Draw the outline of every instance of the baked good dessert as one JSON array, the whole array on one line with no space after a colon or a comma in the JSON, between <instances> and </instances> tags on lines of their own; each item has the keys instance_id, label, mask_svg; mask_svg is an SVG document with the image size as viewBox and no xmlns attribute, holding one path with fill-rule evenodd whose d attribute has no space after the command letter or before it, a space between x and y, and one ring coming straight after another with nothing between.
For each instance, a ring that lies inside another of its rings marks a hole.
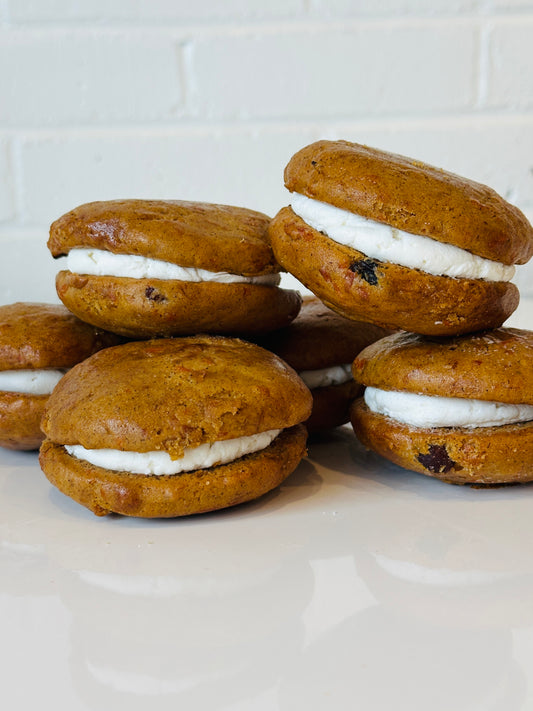
<instances>
[{"instance_id":1,"label":"baked good dessert","mask_svg":"<svg viewBox=\"0 0 533 711\"><path fill-rule=\"evenodd\" d=\"M339 426L349 421L349 408L352 401L362 393L362 386L353 379L351 365L356 355L367 346L388 334L386 330L375 325L347 319L328 308L317 297L307 296L303 298L301 311L295 320L287 327L265 335L257 343L275 353L296 370L313 395L313 411L305 424L310 433Z\"/></svg>"},{"instance_id":2,"label":"baked good dessert","mask_svg":"<svg viewBox=\"0 0 533 711\"><path fill-rule=\"evenodd\" d=\"M366 387L363 397L352 404L351 419L355 433L364 445L405 468L457 484L494 484L533 481L533 332L514 328L502 328L454 338L437 340L406 333L400 333L389 336L363 350L353 362L353 377Z\"/></svg>"},{"instance_id":3,"label":"baked good dessert","mask_svg":"<svg viewBox=\"0 0 533 711\"><path fill-rule=\"evenodd\" d=\"M291 206L281 210L271 222L269 233L277 260L330 307L347 317L428 335L453 335L500 326L518 305L519 295L516 286L509 281L514 273L513 264L524 264L533 255L533 229L523 214L488 187L411 159L344 141L320 141L304 148L292 157L285 170L285 184L291 193Z\"/></svg>"},{"instance_id":4,"label":"baked good dessert","mask_svg":"<svg viewBox=\"0 0 533 711\"><path fill-rule=\"evenodd\" d=\"M56 285L58 296L71 311L87 322L128 337L143 338L204 333L240 334L262 332L287 325L298 313L301 301L298 292L278 287L280 267L273 256L267 233L269 218L264 214L243 208L194 202L151 200L116 200L85 204L60 217L51 226L48 247L55 258L63 258L66 268L57 274Z\"/></svg>"},{"instance_id":5,"label":"baked good dessert","mask_svg":"<svg viewBox=\"0 0 533 711\"><path fill-rule=\"evenodd\" d=\"M295 468L304 455L307 433L302 423L311 412L312 398L307 388L293 370L273 354L253 344L236 339L211 336L133 342L102 351L70 371L58 385L48 403L41 426L47 437L41 448L40 461L44 473L56 487L100 516L111 512L140 517L172 517L216 510L256 498L280 484Z\"/></svg>"},{"instance_id":6,"label":"baked good dessert","mask_svg":"<svg viewBox=\"0 0 533 711\"><path fill-rule=\"evenodd\" d=\"M18 302L0 306L0 446L11 449L26 450L38 449L44 437L39 425L49 394L68 369L102 348L117 344L120 340L117 336L95 328L79 320L62 305L56 304Z\"/></svg>"}]
</instances>

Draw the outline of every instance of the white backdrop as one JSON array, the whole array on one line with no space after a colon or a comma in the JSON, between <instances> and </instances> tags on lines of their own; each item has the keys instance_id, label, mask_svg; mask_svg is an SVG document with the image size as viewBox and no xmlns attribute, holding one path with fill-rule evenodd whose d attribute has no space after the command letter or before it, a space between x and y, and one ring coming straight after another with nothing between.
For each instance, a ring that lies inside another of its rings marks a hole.
<instances>
[{"instance_id":1,"label":"white backdrop","mask_svg":"<svg viewBox=\"0 0 533 711\"><path fill-rule=\"evenodd\" d=\"M231 0L12 0L0 0L0 281L0 301L56 298L53 283L54 264L45 247L50 222L70 208L89 200L135 197L192 199L246 206L272 215L287 202L282 175L285 164L296 149L321 137L347 139L406 154L488 184L533 218L533 0ZM533 264L520 269L516 280L523 292L533 296Z\"/></svg>"}]
</instances>

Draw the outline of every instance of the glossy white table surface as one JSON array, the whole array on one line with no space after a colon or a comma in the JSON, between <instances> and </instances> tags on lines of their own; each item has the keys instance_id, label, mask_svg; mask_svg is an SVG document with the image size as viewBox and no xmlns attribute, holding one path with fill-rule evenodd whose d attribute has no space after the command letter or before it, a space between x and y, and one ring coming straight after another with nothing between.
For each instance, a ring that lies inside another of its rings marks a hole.
<instances>
[{"instance_id":1,"label":"glossy white table surface","mask_svg":"<svg viewBox=\"0 0 533 711\"><path fill-rule=\"evenodd\" d=\"M163 522L112 517L98 518L51 487L40 471L35 453L0 452L0 655L2 708L129 709L220 709L249 710L340 709L432 711L510 711L533 708L533 485L480 489L456 487L400 469L365 450L357 443L349 426L310 444L308 457L279 489L256 502L218 513ZM524 301L509 324L532 328L533 305Z\"/></svg>"}]
</instances>

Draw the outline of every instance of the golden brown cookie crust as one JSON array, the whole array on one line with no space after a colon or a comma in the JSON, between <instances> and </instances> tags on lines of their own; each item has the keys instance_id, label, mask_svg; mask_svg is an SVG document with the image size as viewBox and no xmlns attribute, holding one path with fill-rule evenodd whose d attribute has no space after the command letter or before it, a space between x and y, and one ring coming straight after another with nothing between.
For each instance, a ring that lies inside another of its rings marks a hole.
<instances>
[{"instance_id":1,"label":"golden brown cookie crust","mask_svg":"<svg viewBox=\"0 0 533 711\"><path fill-rule=\"evenodd\" d=\"M280 264L295 276L328 306L344 316L353 320L370 322L387 328L402 329L431 336L452 335L499 327L512 313L519 303L518 289L511 282L496 282L436 276L390 263L370 259L360 252L335 242L309 226L289 208L283 208L272 220L269 229L273 249Z\"/></svg>"},{"instance_id":2,"label":"golden brown cookie crust","mask_svg":"<svg viewBox=\"0 0 533 711\"><path fill-rule=\"evenodd\" d=\"M300 313L288 327L264 335L258 343L281 357L298 372L326 368L337 365L350 364L357 354L367 346L389 334L389 331L378 326L363 322L355 322L342 316L326 306L316 297L304 296Z\"/></svg>"},{"instance_id":3,"label":"golden brown cookie crust","mask_svg":"<svg viewBox=\"0 0 533 711\"><path fill-rule=\"evenodd\" d=\"M302 424L283 431L265 450L241 458L229 464L172 476L147 476L107 470L71 457L62 446L48 441L43 442L39 458L41 466L49 481L65 494L100 516L113 512L125 515L150 518L186 516L225 508L258 498L280 484L296 467L305 454L307 432Z\"/></svg>"},{"instance_id":4,"label":"golden brown cookie crust","mask_svg":"<svg viewBox=\"0 0 533 711\"><path fill-rule=\"evenodd\" d=\"M503 327L492 331L473 334L451 339L433 340L407 333L400 333L389 336L363 350L354 361L352 368L355 379L365 385L388 390L400 390L429 395L468 398L518 404L533 404L533 331Z\"/></svg>"},{"instance_id":5,"label":"golden brown cookie crust","mask_svg":"<svg viewBox=\"0 0 533 711\"><path fill-rule=\"evenodd\" d=\"M379 414L371 412L361 398L351 406L351 421L356 435L365 446L401 467L456 484L496 484L528 482L533 480L533 422L495 427L463 428L415 428Z\"/></svg>"},{"instance_id":6,"label":"golden brown cookie crust","mask_svg":"<svg viewBox=\"0 0 533 711\"><path fill-rule=\"evenodd\" d=\"M194 267L216 272L227 272L244 275L256 275L278 272L279 268L272 253L267 236L268 216L245 208L196 202L152 200L116 200L95 202L82 205L59 218L51 226L48 247L54 257L65 255L74 247L92 247L120 254L140 255L173 263L186 267Z\"/></svg>"},{"instance_id":7,"label":"golden brown cookie crust","mask_svg":"<svg viewBox=\"0 0 533 711\"><path fill-rule=\"evenodd\" d=\"M291 322L300 309L301 297L298 292L277 287L253 284L198 282L84 275L63 271L56 276L56 289L61 300L71 311L90 323L130 338L145 338L195 334L204 332L230 335L262 332L282 327Z\"/></svg>"},{"instance_id":8,"label":"golden brown cookie crust","mask_svg":"<svg viewBox=\"0 0 533 711\"><path fill-rule=\"evenodd\" d=\"M48 438L59 444L80 444L89 449L107 448L141 452L164 450L175 458L182 456L184 449L206 443L255 434L269 430L286 428L306 420L311 411L312 399L310 392L293 370L273 354L257 346L237 339L203 336L203 337L133 342L102 351L70 370L56 387L49 400L41 426Z\"/></svg>"},{"instance_id":9,"label":"golden brown cookie crust","mask_svg":"<svg viewBox=\"0 0 533 711\"><path fill-rule=\"evenodd\" d=\"M54 304L20 302L8 305L0 306L0 370L56 368L69 368L102 348L117 344L120 340L116 335L104 332L80 320L62 305Z\"/></svg>"},{"instance_id":10,"label":"golden brown cookie crust","mask_svg":"<svg viewBox=\"0 0 533 711\"><path fill-rule=\"evenodd\" d=\"M502 198L489 187L411 159L346 141L328 141L322 140L305 147L293 156L285 170L285 185L290 190L403 230L455 245L478 255L507 264L524 264L533 254L533 228L521 212Z\"/></svg>"},{"instance_id":11,"label":"golden brown cookie crust","mask_svg":"<svg viewBox=\"0 0 533 711\"><path fill-rule=\"evenodd\" d=\"M45 437L40 428L40 423L49 395L31 395L20 393L0 392L0 447L16 450L37 450Z\"/></svg>"}]
</instances>

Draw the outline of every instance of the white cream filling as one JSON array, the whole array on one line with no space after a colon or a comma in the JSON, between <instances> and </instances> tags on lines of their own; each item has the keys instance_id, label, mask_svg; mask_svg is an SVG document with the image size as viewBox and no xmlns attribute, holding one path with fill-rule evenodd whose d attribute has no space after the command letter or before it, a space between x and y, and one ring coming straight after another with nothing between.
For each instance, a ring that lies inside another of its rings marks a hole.
<instances>
[{"instance_id":1,"label":"white cream filling","mask_svg":"<svg viewBox=\"0 0 533 711\"><path fill-rule=\"evenodd\" d=\"M51 393L55 386L67 371L56 369L23 369L21 370L12 370L0 371L0 391L5 392L15 392L34 395L46 395Z\"/></svg>"},{"instance_id":2,"label":"white cream filling","mask_svg":"<svg viewBox=\"0 0 533 711\"><path fill-rule=\"evenodd\" d=\"M533 420L533 405L521 404L512 404L453 397L428 396L404 391L387 391L367 386L364 393L364 400L370 410L411 426L424 428L441 427L464 427L471 428L497 426L529 421Z\"/></svg>"},{"instance_id":3,"label":"white cream filling","mask_svg":"<svg viewBox=\"0 0 533 711\"><path fill-rule=\"evenodd\" d=\"M261 433L212 443L206 443L194 448L185 449L183 457L173 460L167 452L161 451L153 451L144 453L106 449L86 449L80 445L65 445L66 452L79 459L109 470L124 471L137 474L154 475L172 475L228 463L246 455L265 449L277 436L281 430L270 430Z\"/></svg>"},{"instance_id":4,"label":"white cream filling","mask_svg":"<svg viewBox=\"0 0 533 711\"><path fill-rule=\"evenodd\" d=\"M350 363L345 365L339 365L321 369L303 371L299 372L299 375L309 389L341 384L347 382L352 379L351 367Z\"/></svg>"},{"instance_id":5,"label":"white cream filling","mask_svg":"<svg viewBox=\"0 0 533 711\"><path fill-rule=\"evenodd\" d=\"M433 275L497 281L510 281L515 273L515 267L480 257L453 245L442 243L428 237L412 234L296 193L291 194L291 209L310 226L337 242L361 252L370 258L420 270Z\"/></svg>"},{"instance_id":6,"label":"white cream filling","mask_svg":"<svg viewBox=\"0 0 533 711\"><path fill-rule=\"evenodd\" d=\"M66 269L77 274L85 274L99 276L109 276L135 278L140 279L144 278L193 282L246 283L276 286L280 283L280 274L271 274L249 277L221 272L214 272L192 267L183 267L166 261L144 257L140 255L117 254L104 250L88 248L74 248L64 258L66 262Z\"/></svg>"}]
</instances>

